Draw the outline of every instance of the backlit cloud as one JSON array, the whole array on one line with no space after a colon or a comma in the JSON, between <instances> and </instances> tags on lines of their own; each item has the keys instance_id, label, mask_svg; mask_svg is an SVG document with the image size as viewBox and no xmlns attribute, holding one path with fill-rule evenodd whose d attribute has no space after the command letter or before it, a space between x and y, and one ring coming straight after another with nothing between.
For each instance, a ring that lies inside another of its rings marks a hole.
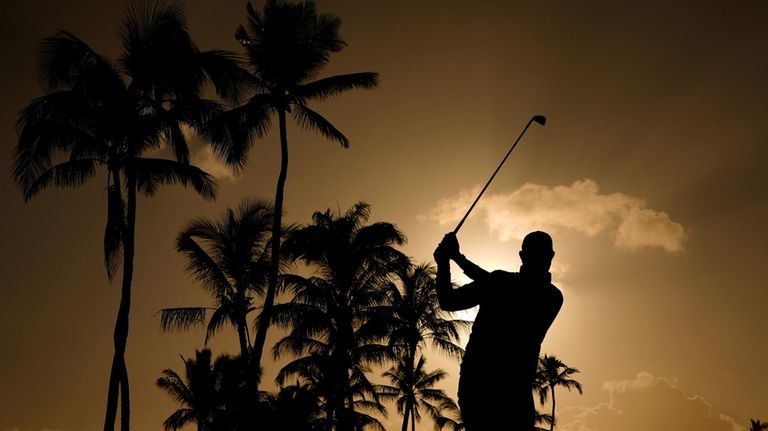
<instances>
[{"instance_id":1,"label":"backlit cloud","mask_svg":"<svg viewBox=\"0 0 768 431\"><path fill-rule=\"evenodd\" d=\"M728 431L743 430L742 426L738 424L731 418L715 411L710 403L700 396L687 394L673 381L657 377L647 372L640 372L632 380L611 381L604 383L603 390L607 392L609 400L594 407L580 408L565 408L558 412L558 430L563 431L613 431L617 430L628 431L676 431L685 430L708 431Z\"/></svg>"},{"instance_id":2,"label":"backlit cloud","mask_svg":"<svg viewBox=\"0 0 768 431\"><path fill-rule=\"evenodd\" d=\"M596 181L584 178L571 184L552 187L528 183L507 194L486 194L476 209L475 217L482 218L489 229L503 241L519 239L532 230L546 230L569 229L592 237L602 232L608 232L614 236L616 247L628 250L636 250L646 248L661 248L669 252L681 251L687 236L685 228L671 219L667 213L648 208L643 199L621 193L601 194ZM454 224L461 218L479 191L478 187L470 190L464 190L453 197L440 200L432 210L421 218L444 224Z\"/></svg>"}]
</instances>

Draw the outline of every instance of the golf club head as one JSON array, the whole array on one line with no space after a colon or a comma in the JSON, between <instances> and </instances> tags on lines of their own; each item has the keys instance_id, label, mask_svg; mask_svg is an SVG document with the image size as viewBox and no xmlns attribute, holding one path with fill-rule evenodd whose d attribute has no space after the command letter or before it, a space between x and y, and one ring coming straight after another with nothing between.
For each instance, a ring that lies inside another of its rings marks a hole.
<instances>
[{"instance_id":1,"label":"golf club head","mask_svg":"<svg viewBox=\"0 0 768 431\"><path fill-rule=\"evenodd\" d=\"M542 115L535 115L531 120L543 126L545 125L546 121L546 117Z\"/></svg>"}]
</instances>

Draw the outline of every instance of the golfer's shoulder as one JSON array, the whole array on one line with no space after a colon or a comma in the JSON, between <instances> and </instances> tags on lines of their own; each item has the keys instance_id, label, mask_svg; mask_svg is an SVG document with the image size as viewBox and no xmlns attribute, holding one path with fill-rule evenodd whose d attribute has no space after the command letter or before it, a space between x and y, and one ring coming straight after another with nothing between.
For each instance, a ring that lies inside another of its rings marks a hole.
<instances>
[{"instance_id":1,"label":"golfer's shoulder","mask_svg":"<svg viewBox=\"0 0 768 431\"><path fill-rule=\"evenodd\" d=\"M552 300L560 304L562 304L564 300L564 298L561 290L551 283L547 286L547 291L550 296Z\"/></svg>"},{"instance_id":2,"label":"golfer's shoulder","mask_svg":"<svg viewBox=\"0 0 768 431\"><path fill-rule=\"evenodd\" d=\"M517 283L519 279L519 274L514 272L510 272L502 270L495 270L490 273L490 278L493 282L506 284L511 283Z\"/></svg>"}]
</instances>

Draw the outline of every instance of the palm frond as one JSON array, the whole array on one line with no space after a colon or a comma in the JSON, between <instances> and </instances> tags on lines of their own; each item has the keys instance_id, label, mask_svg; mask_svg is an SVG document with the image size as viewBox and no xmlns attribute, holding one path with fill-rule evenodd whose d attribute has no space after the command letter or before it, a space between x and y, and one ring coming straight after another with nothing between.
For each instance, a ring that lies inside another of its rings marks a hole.
<instances>
[{"instance_id":1,"label":"palm frond","mask_svg":"<svg viewBox=\"0 0 768 431\"><path fill-rule=\"evenodd\" d=\"M271 123L270 117L272 109L267 96L258 96L241 106L222 113L204 124L200 131L201 138L212 146L214 153L237 171L241 170L247 161L249 151L255 138L262 137L270 127Z\"/></svg>"},{"instance_id":2,"label":"palm frond","mask_svg":"<svg viewBox=\"0 0 768 431\"><path fill-rule=\"evenodd\" d=\"M151 197L157 190L160 185L173 184L180 184L186 186L190 185L204 198L208 200L214 200L216 189L215 179L199 168L172 160L148 158L134 159L134 165L136 170L138 182L138 190Z\"/></svg>"},{"instance_id":3,"label":"palm frond","mask_svg":"<svg viewBox=\"0 0 768 431\"><path fill-rule=\"evenodd\" d=\"M95 69L111 71L111 66L89 46L75 35L65 31L61 31L43 39L39 53L39 74L41 82L47 91L51 91L64 87L71 87L83 81L84 77Z\"/></svg>"},{"instance_id":4,"label":"palm frond","mask_svg":"<svg viewBox=\"0 0 768 431\"><path fill-rule=\"evenodd\" d=\"M160 310L161 318L161 331L185 331L197 326L204 326L207 312L211 308L201 307L178 307L176 308L166 308Z\"/></svg>"},{"instance_id":5,"label":"palm frond","mask_svg":"<svg viewBox=\"0 0 768 431\"><path fill-rule=\"evenodd\" d=\"M225 100L232 105L236 105L247 88L248 83L247 72L241 67L242 57L228 51L220 50L210 50L199 53L200 66L216 90L218 96Z\"/></svg>"},{"instance_id":6,"label":"palm frond","mask_svg":"<svg viewBox=\"0 0 768 431\"><path fill-rule=\"evenodd\" d=\"M339 143L344 148L349 148L349 139L342 133L331 123L320 114L303 105L296 105L293 110L293 117L302 128L317 132L329 140Z\"/></svg>"},{"instance_id":7,"label":"palm frond","mask_svg":"<svg viewBox=\"0 0 768 431\"><path fill-rule=\"evenodd\" d=\"M337 75L317 80L303 85L296 91L296 95L302 99L311 100L322 100L331 97L338 96L347 91L358 88L370 89L378 85L379 74L375 72L362 72L349 74Z\"/></svg>"},{"instance_id":8,"label":"palm frond","mask_svg":"<svg viewBox=\"0 0 768 431\"><path fill-rule=\"evenodd\" d=\"M65 161L55 165L39 175L31 184L23 190L25 201L29 200L42 190L52 185L60 188L73 187L78 187L94 176L96 172L96 168L98 161L94 160L83 159L77 160Z\"/></svg>"}]
</instances>

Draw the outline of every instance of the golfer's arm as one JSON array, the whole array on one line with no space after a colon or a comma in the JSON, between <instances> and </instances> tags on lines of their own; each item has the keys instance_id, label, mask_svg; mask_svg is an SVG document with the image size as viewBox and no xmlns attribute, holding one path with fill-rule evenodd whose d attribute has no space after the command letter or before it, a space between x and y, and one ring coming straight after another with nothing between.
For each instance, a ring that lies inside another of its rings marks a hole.
<instances>
[{"instance_id":1,"label":"golfer's arm","mask_svg":"<svg viewBox=\"0 0 768 431\"><path fill-rule=\"evenodd\" d=\"M490 273L474 263L469 260L462 254L457 257L453 259L459 266L467 276L473 280L482 280L488 277Z\"/></svg>"},{"instance_id":2,"label":"golfer's arm","mask_svg":"<svg viewBox=\"0 0 768 431\"><path fill-rule=\"evenodd\" d=\"M446 311L456 311L471 308L479 304L478 288L473 283L454 289L451 282L450 267L449 261L444 262L438 262L437 267L436 285L438 300L441 308Z\"/></svg>"}]
</instances>

